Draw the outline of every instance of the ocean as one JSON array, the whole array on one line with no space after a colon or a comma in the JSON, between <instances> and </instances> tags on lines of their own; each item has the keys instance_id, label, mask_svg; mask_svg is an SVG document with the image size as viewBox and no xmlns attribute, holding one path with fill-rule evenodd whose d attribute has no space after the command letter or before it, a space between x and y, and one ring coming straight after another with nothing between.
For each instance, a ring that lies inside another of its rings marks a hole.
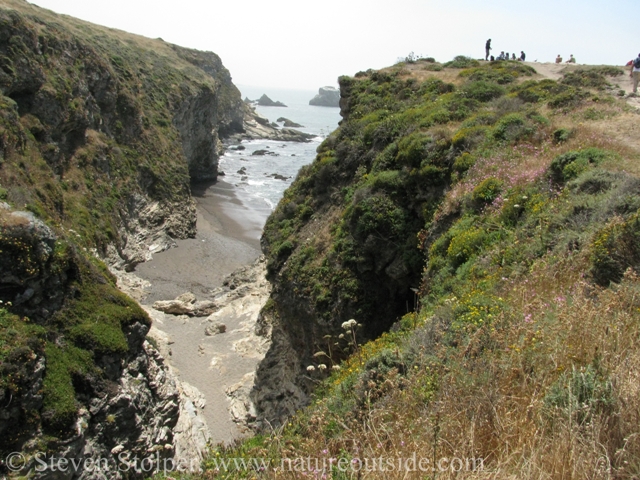
<instances>
[{"instance_id":1,"label":"ocean","mask_svg":"<svg viewBox=\"0 0 640 480\"><path fill-rule=\"evenodd\" d=\"M219 168L224 174L220 179L235 186L241 196L247 196L249 200L259 200L273 210L285 191L295 178L301 167L312 162L316 155L316 149L325 138L337 127L340 120L339 108L310 106L309 101L316 95L317 91L288 90L254 87L239 87L243 99L247 97L252 100L257 100L263 93L273 100L283 102L287 107L266 107L256 106L256 112L274 122L281 116L304 126L298 130L316 135L312 141L307 143L260 140L243 141L244 150L236 150L228 149L219 162ZM268 155L254 156L253 152L261 149L267 150L274 153Z\"/></svg>"}]
</instances>

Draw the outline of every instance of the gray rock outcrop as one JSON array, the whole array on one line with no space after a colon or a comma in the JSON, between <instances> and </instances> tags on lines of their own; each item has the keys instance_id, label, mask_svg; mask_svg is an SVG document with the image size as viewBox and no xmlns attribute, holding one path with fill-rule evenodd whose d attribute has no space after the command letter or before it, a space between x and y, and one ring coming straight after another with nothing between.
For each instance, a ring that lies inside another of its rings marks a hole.
<instances>
[{"instance_id":1,"label":"gray rock outcrop","mask_svg":"<svg viewBox=\"0 0 640 480\"><path fill-rule=\"evenodd\" d=\"M334 107L339 107L340 97L340 92L337 88L329 86L319 88L319 93L309 101L309 105L317 106Z\"/></svg>"},{"instance_id":2,"label":"gray rock outcrop","mask_svg":"<svg viewBox=\"0 0 640 480\"><path fill-rule=\"evenodd\" d=\"M284 117L277 118L277 122L282 123L284 127L295 128L303 128L303 125L299 124L288 119Z\"/></svg>"}]
</instances>

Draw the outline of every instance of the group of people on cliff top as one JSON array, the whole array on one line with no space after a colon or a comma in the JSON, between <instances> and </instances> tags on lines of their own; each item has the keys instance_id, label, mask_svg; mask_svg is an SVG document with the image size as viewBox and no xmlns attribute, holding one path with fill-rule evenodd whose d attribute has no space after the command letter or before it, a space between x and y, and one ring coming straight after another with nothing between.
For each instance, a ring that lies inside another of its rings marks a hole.
<instances>
[{"instance_id":1,"label":"group of people on cliff top","mask_svg":"<svg viewBox=\"0 0 640 480\"><path fill-rule=\"evenodd\" d=\"M513 61L525 61L526 57L525 52L521 50L519 58L518 56L517 58L515 53L510 54L507 52L501 51L500 56L494 57L491 53L492 48L491 45L492 39L487 39L485 46L485 60L488 61L512 60ZM565 63L576 63L576 60L573 54L571 54L569 59ZM559 53L555 60L555 63L562 63L563 59Z\"/></svg>"},{"instance_id":2,"label":"group of people on cliff top","mask_svg":"<svg viewBox=\"0 0 640 480\"><path fill-rule=\"evenodd\" d=\"M565 62L568 63L576 63L576 60L573 54L571 54L569 59ZM561 55L559 54L558 54L555 60L555 63L560 64L558 63L562 63L563 59Z\"/></svg>"},{"instance_id":3,"label":"group of people on cliff top","mask_svg":"<svg viewBox=\"0 0 640 480\"><path fill-rule=\"evenodd\" d=\"M496 57L490 54L492 49L491 44L492 39L488 39L485 46L485 60L496 61L512 60L515 61L525 61L526 55L524 51L520 51L520 56L516 58L516 54L514 53L511 54L508 52L501 51L500 55Z\"/></svg>"}]
</instances>

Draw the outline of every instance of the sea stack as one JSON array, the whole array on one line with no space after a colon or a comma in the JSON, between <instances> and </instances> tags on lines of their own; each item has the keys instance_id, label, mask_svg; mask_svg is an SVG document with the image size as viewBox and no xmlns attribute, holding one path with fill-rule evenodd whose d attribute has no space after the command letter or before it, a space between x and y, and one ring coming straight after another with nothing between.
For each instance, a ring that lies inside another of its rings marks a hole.
<instances>
[{"instance_id":1,"label":"sea stack","mask_svg":"<svg viewBox=\"0 0 640 480\"><path fill-rule=\"evenodd\" d=\"M323 87L319 88L319 93L313 98L309 101L309 105L317 106L334 107L339 107L340 95L339 90L334 87L328 86Z\"/></svg>"}]
</instances>

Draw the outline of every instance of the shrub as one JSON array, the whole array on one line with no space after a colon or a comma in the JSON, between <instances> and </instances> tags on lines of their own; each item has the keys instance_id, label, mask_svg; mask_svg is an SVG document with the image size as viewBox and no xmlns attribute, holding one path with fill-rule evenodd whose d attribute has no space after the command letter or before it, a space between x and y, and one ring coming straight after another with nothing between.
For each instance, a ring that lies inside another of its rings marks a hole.
<instances>
[{"instance_id":1,"label":"shrub","mask_svg":"<svg viewBox=\"0 0 640 480\"><path fill-rule=\"evenodd\" d=\"M369 174L368 181L374 191L384 191L388 193L397 193L403 189L403 182L400 174L401 172L397 170L388 170L373 174Z\"/></svg>"},{"instance_id":2,"label":"shrub","mask_svg":"<svg viewBox=\"0 0 640 480\"><path fill-rule=\"evenodd\" d=\"M555 130L553 133L553 141L557 144L566 142L570 137L572 132L570 130L563 128L562 128Z\"/></svg>"},{"instance_id":3,"label":"shrub","mask_svg":"<svg viewBox=\"0 0 640 480\"><path fill-rule=\"evenodd\" d=\"M480 250L483 244L486 234L482 229L475 226L460 232L452 238L447 249L447 256L454 266L458 266L464 263L468 260Z\"/></svg>"},{"instance_id":4,"label":"shrub","mask_svg":"<svg viewBox=\"0 0 640 480\"><path fill-rule=\"evenodd\" d=\"M531 80L515 86L511 90L520 100L530 103L535 103L543 101L548 101L549 106L553 108L560 108L578 104L589 94L570 85L562 84L550 79L545 79L540 81Z\"/></svg>"},{"instance_id":5,"label":"shrub","mask_svg":"<svg viewBox=\"0 0 640 480\"><path fill-rule=\"evenodd\" d=\"M476 67L480 65L478 61L466 56L458 55L451 61L445 63L443 67L452 68L457 68L461 69L465 68Z\"/></svg>"},{"instance_id":6,"label":"shrub","mask_svg":"<svg viewBox=\"0 0 640 480\"><path fill-rule=\"evenodd\" d=\"M464 152L455 159L453 166L454 171L459 173L463 173L470 169L476 162L476 158L468 152Z\"/></svg>"},{"instance_id":7,"label":"shrub","mask_svg":"<svg viewBox=\"0 0 640 480\"><path fill-rule=\"evenodd\" d=\"M474 202L481 205L490 203L497 198L501 191L503 183L499 180L491 176L483 181L473 189L471 197Z\"/></svg>"},{"instance_id":8,"label":"shrub","mask_svg":"<svg viewBox=\"0 0 640 480\"><path fill-rule=\"evenodd\" d=\"M552 177L557 181L567 181L576 177L581 173L585 171L592 165L596 165L602 162L608 156L606 152L597 148L588 148L583 150L568 152L557 157L550 163L550 169Z\"/></svg>"},{"instance_id":9,"label":"shrub","mask_svg":"<svg viewBox=\"0 0 640 480\"><path fill-rule=\"evenodd\" d=\"M570 373L565 373L552 385L544 399L544 405L548 413L552 413L558 409L564 410L564 418L568 412L577 424L582 425L589 422L594 414L610 410L614 403L612 383L601 375L591 364L590 365L581 369L573 368Z\"/></svg>"},{"instance_id":10,"label":"shrub","mask_svg":"<svg viewBox=\"0 0 640 480\"><path fill-rule=\"evenodd\" d=\"M486 102L504 95L505 91L504 87L491 82L489 82L482 80L478 80L466 85L463 89L464 94L468 97L482 102Z\"/></svg>"},{"instance_id":11,"label":"shrub","mask_svg":"<svg viewBox=\"0 0 640 480\"><path fill-rule=\"evenodd\" d=\"M433 142L432 138L421 132L415 132L402 138L398 143L398 151L396 157L396 163L403 166L418 167L426 156L427 146Z\"/></svg>"},{"instance_id":12,"label":"shrub","mask_svg":"<svg viewBox=\"0 0 640 480\"><path fill-rule=\"evenodd\" d=\"M428 71L442 71L444 67L440 64L436 63L429 63L423 66L424 71L425 70Z\"/></svg>"},{"instance_id":13,"label":"shrub","mask_svg":"<svg viewBox=\"0 0 640 480\"><path fill-rule=\"evenodd\" d=\"M405 226L406 219L405 213L402 208L398 207L389 197L381 193L377 193L370 196L364 191L361 195L364 197L356 203L350 216L352 224L355 224L355 233L358 237L363 239L372 234L385 238L402 238L406 231Z\"/></svg>"},{"instance_id":14,"label":"shrub","mask_svg":"<svg viewBox=\"0 0 640 480\"><path fill-rule=\"evenodd\" d=\"M482 143L487 137L488 127L484 126L475 126L473 127L460 129L452 138L452 146L457 149L462 150L460 149L472 150Z\"/></svg>"},{"instance_id":15,"label":"shrub","mask_svg":"<svg viewBox=\"0 0 640 480\"><path fill-rule=\"evenodd\" d=\"M614 67L599 67L601 68L581 69L566 73L560 81L564 84L576 87L596 88L601 90L609 85L605 77L608 76L617 76L622 75L623 72L618 68Z\"/></svg>"},{"instance_id":16,"label":"shrub","mask_svg":"<svg viewBox=\"0 0 640 480\"><path fill-rule=\"evenodd\" d=\"M591 253L590 257L591 267L590 272L596 282L603 286L607 286L612 282L619 282L622 278L626 269L630 266L636 270L640 269L640 210L625 221L619 217L615 218L595 235L591 245Z\"/></svg>"},{"instance_id":17,"label":"shrub","mask_svg":"<svg viewBox=\"0 0 640 480\"><path fill-rule=\"evenodd\" d=\"M506 115L498 121L493 130L493 136L496 140L503 141L512 141L521 139L531 133L531 129L527 128L525 119L521 114L515 113Z\"/></svg>"}]
</instances>

